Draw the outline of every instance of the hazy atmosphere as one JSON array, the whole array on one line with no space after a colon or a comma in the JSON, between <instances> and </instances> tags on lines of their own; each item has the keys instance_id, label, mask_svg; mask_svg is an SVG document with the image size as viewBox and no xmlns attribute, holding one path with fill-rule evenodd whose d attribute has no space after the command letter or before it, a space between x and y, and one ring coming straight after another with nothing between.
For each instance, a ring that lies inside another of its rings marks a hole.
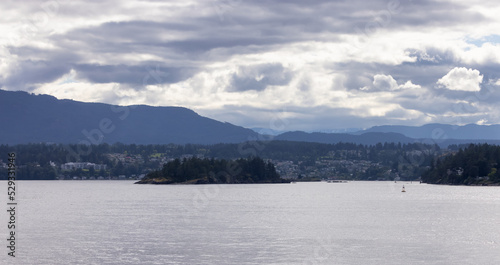
<instances>
[{"instance_id":1,"label":"hazy atmosphere","mask_svg":"<svg viewBox=\"0 0 500 265\"><path fill-rule=\"evenodd\" d=\"M287 0L0 0L0 189L4 210L0 211L1 264L44 265L91 264L187 264L246 265L267 264L393 265L408 264L447 265L500 265L500 1L486 0Z\"/></svg>"},{"instance_id":2,"label":"hazy atmosphere","mask_svg":"<svg viewBox=\"0 0 500 265\"><path fill-rule=\"evenodd\" d=\"M281 130L329 130L347 128L365 128L382 124L419 125L428 123L465 124L500 124L500 67L500 36L496 34L500 26L498 1L325 1L259 1L214 1L0 1L3 15L0 19L0 88L6 90L21 90L39 94L49 94L61 99L127 105L182 106L192 109L201 115L247 127L260 127Z\"/></svg>"}]
</instances>

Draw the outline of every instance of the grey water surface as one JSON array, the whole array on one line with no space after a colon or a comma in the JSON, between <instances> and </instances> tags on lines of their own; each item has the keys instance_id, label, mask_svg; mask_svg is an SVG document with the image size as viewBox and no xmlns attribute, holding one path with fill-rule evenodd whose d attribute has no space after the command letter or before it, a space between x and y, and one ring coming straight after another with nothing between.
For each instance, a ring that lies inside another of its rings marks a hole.
<instances>
[{"instance_id":1,"label":"grey water surface","mask_svg":"<svg viewBox=\"0 0 500 265\"><path fill-rule=\"evenodd\" d=\"M16 238L16 258L7 256L8 249L2 246L1 264L385 264L500 264L500 187L475 187L430 185L415 183L373 182L222 185L135 185L130 181L17 181L18 195ZM0 232L6 240L7 212L2 210ZM400 192L403 184L407 192Z\"/></svg>"}]
</instances>

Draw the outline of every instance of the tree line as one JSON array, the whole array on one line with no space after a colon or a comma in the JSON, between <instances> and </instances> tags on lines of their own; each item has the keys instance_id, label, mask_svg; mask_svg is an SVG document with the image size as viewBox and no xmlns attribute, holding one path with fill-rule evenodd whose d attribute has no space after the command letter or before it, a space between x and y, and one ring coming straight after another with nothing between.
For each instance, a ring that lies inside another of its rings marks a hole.
<instances>
[{"instance_id":1,"label":"tree line","mask_svg":"<svg viewBox=\"0 0 500 265\"><path fill-rule=\"evenodd\" d=\"M175 183L198 184L219 184L258 183L285 183L290 181L282 179L271 162L266 162L262 159L257 157L236 160L214 159L191 157L193 158L176 159L167 163L160 169L149 173L137 184L171 184Z\"/></svg>"},{"instance_id":2,"label":"tree line","mask_svg":"<svg viewBox=\"0 0 500 265\"><path fill-rule=\"evenodd\" d=\"M461 148L456 152L446 156L437 158L436 161L431 164L431 168L423 174L422 181L433 184L471 185L496 185L500 184L500 146L484 144L478 145L472 144L465 148Z\"/></svg>"}]
</instances>

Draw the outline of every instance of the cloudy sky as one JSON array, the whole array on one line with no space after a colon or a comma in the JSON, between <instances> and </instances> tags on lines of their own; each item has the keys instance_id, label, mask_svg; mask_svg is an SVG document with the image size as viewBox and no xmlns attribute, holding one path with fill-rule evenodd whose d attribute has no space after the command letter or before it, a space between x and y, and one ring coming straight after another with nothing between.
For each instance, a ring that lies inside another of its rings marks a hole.
<instances>
[{"instance_id":1,"label":"cloudy sky","mask_svg":"<svg viewBox=\"0 0 500 265\"><path fill-rule=\"evenodd\" d=\"M21 90L39 94L49 94L61 99L128 105L183 106L194 110L201 115L243 126L288 130L324 131L347 128L364 128L383 124L417 125L436 122L451 124L500 124L500 24L500 5L494 0L475 1L418 0L330 1L325 0L291 1L266 0L162 1L157 0L127 1L65 1L5 0L0 2L0 31L0 90Z\"/></svg>"}]
</instances>

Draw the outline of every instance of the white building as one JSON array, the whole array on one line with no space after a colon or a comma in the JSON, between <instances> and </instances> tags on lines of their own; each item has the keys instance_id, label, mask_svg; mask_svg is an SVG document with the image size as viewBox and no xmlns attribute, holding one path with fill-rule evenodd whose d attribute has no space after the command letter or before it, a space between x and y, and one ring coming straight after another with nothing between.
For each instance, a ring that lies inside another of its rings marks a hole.
<instances>
[{"instance_id":1,"label":"white building","mask_svg":"<svg viewBox=\"0 0 500 265\"><path fill-rule=\"evenodd\" d=\"M63 170L69 170L84 169L88 169L92 168L97 171L102 169L106 170L107 166L108 165L102 164L98 164L87 162L71 162L63 164L61 166L62 171Z\"/></svg>"}]
</instances>

